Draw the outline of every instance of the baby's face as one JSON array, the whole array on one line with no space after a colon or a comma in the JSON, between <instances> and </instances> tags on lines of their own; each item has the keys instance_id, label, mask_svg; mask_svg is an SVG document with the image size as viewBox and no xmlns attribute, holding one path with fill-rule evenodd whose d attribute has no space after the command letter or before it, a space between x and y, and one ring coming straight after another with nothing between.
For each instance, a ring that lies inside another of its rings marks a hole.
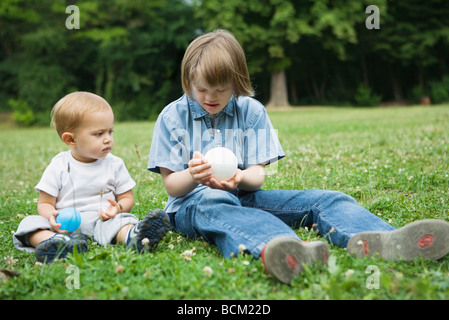
<instances>
[{"instance_id":1,"label":"baby's face","mask_svg":"<svg viewBox=\"0 0 449 320\"><path fill-rule=\"evenodd\" d=\"M111 152L113 145L113 138L114 116L112 110L101 112L95 112L86 114L81 124L74 132L75 145L72 148L72 156L79 161L87 163L92 162L104 157Z\"/></svg>"},{"instance_id":2,"label":"baby's face","mask_svg":"<svg viewBox=\"0 0 449 320\"><path fill-rule=\"evenodd\" d=\"M225 108L229 101L233 93L233 88L231 84L221 86L217 87L212 87L208 85L202 81L198 81L198 82L192 85L192 90L194 94L196 99L203 109L209 113L214 115L218 113Z\"/></svg>"}]
</instances>

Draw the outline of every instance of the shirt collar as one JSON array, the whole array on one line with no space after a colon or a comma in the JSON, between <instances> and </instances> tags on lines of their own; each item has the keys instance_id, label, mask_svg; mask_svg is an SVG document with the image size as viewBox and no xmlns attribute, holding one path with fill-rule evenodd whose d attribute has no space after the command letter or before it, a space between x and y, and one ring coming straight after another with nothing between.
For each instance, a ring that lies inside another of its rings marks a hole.
<instances>
[{"instance_id":1,"label":"shirt collar","mask_svg":"<svg viewBox=\"0 0 449 320\"><path fill-rule=\"evenodd\" d=\"M201 106L196 100L193 100L188 97L187 98L193 117L195 120L205 116L208 114ZM232 96L229 102L224 109L219 112L220 113L224 112L225 113L229 116L233 116L234 114L235 101L234 96Z\"/></svg>"}]
</instances>

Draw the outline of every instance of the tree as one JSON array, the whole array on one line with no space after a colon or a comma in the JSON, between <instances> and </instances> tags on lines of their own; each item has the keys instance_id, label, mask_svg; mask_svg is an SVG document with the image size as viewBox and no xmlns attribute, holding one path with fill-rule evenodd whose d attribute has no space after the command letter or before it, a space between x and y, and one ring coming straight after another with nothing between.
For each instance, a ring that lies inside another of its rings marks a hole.
<instances>
[{"instance_id":1,"label":"tree","mask_svg":"<svg viewBox=\"0 0 449 320\"><path fill-rule=\"evenodd\" d=\"M291 61L285 54L284 48L287 43L294 43L298 41L301 33L309 33L309 26L304 20L296 17L296 11L291 1L267 0L251 0L247 1L231 0L226 1L213 0L209 1L194 1L195 16L202 21L207 31L222 28L230 30L241 43L247 54L250 73L255 73L267 70L272 74L271 81L272 85L269 105L277 106L282 105L288 105L287 93L285 77L285 69L290 65Z\"/></svg>"},{"instance_id":2,"label":"tree","mask_svg":"<svg viewBox=\"0 0 449 320\"><path fill-rule=\"evenodd\" d=\"M14 112L14 118L24 124L48 124L51 107L62 96L74 90L92 91L106 97L113 107L119 120L147 119L156 115L169 102L177 98L182 92L180 81L180 65L185 49L196 34L219 28L230 29L244 47L258 99L271 106L294 104L348 104L381 96L385 100L412 99L419 102L420 95L430 95L434 102L447 100L449 40L449 6L447 0L431 0L427 1L359 0L164 0L86 0L69 2L80 8L80 29L66 28L68 1L40 0L1 0L0 6L0 112ZM367 29L365 21L371 14L364 12L369 5L378 6L380 14L380 29Z\"/></svg>"},{"instance_id":3,"label":"tree","mask_svg":"<svg viewBox=\"0 0 449 320\"><path fill-rule=\"evenodd\" d=\"M183 0L126 1L120 0L90 0L75 2L80 14L79 30L67 28L66 21L69 15L66 11L66 2L49 0L4 0L0 6L0 46L5 49L0 52L0 79L2 85L0 92L0 103L9 106L26 115L27 123L37 122L48 123L51 107L64 95L75 90L91 91L105 97L115 110L118 119L124 120L137 119L147 119L154 116L169 102L178 97L182 91L180 81L179 68L184 51L199 23L191 21L192 7Z\"/></svg>"},{"instance_id":4,"label":"tree","mask_svg":"<svg viewBox=\"0 0 449 320\"><path fill-rule=\"evenodd\" d=\"M215 0L207 1L194 1L196 16L202 20L207 30L222 28L230 29L241 42L244 47L248 57L250 70L256 73L267 69L271 74L271 82L270 99L267 106L280 106L288 104L285 70L291 66L295 52L289 48L298 43L303 36L317 37L325 49L333 50L341 59L345 59L345 48L348 43L357 43L355 25L362 22L366 18L365 11L365 3L381 3L385 1L333 0L300 1L282 0L251 0L245 1L231 0L225 1Z\"/></svg>"},{"instance_id":5,"label":"tree","mask_svg":"<svg viewBox=\"0 0 449 320\"><path fill-rule=\"evenodd\" d=\"M49 0L35 1L8 0L1 5L0 14L2 29L0 36L2 47L6 49L0 67L5 73L6 92L15 98L8 98L10 107L21 106L16 112L22 112L32 116L27 118L30 123L49 117L49 109L65 91L74 79L66 72L65 63L65 55L67 48L67 39L64 26L65 16L64 11L54 14L54 2ZM61 20L61 28L52 28L51 26Z\"/></svg>"},{"instance_id":6,"label":"tree","mask_svg":"<svg viewBox=\"0 0 449 320\"><path fill-rule=\"evenodd\" d=\"M390 81L394 99L401 100L404 96L404 85L410 78L410 74L414 77L419 87L424 88L426 83L430 83L436 72L438 79L442 79L448 71L447 57L449 53L449 19L449 6L446 0L432 0L428 1L410 0L406 2L389 0L387 4L389 12L381 12L383 21L380 32L373 33L369 32L359 32L363 42L368 44L370 52L381 59L388 73L386 75ZM404 69L411 69L406 75Z\"/></svg>"},{"instance_id":7,"label":"tree","mask_svg":"<svg viewBox=\"0 0 449 320\"><path fill-rule=\"evenodd\" d=\"M102 95L113 104L119 115L119 119L145 119L156 114L172 99L176 98L181 91L179 71L180 64L184 50L198 24L189 20L192 14L191 6L180 0L169 1L165 0L151 1L141 0L132 1L112 0L90 0L80 2L79 6L84 22L79 31L75 32L76 36L94 50L89 56L90 76L94 78L96 92Z\"/></svg>"}]
</instances>

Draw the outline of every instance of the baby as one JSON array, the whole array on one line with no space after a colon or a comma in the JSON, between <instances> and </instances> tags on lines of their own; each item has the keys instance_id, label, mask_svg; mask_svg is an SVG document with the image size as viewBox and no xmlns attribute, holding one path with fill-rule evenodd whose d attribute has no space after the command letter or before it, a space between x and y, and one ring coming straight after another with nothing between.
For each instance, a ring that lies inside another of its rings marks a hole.
<instances>
[{"instance_id":1,"label":"baby","mask_svg":"<svg viewBox=\"0 0 449 320\"><path fill-rule=\"evenodd\" d=\"M134 199L132 189L136 184L130 175L123 161L111 153L113 142L114 114L109 104L100 96L86 92L75 92L67 95L57 102L52 111L52 123L61 139L71 149L55 156L45 171L40 181L35 188L40 193L37 208L39 215L28 216L23 219L13 237L14 244L19 251L35 252L37 260L43 262L51 262L58 258L63 258L76 247L78 252L85 252L87 248L86 238L90 237L101 245L120 243L139 252L153 248L164 236L170 225L168 215L160 209L151 210L141 222L135 215L129 213L133 207ZM70 234L60 229L61 225L55 221L59 210L74 206L81 214L81 225L76 231Z\"/></svg>"}]
</instances>

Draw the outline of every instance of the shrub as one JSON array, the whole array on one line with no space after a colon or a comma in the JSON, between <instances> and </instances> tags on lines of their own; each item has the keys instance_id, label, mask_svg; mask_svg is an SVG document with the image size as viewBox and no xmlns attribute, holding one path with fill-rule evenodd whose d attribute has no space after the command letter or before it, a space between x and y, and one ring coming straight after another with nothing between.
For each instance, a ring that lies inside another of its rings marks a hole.
<instances>
[{"instance_id":1,"label":"shrub","mask_svg":"<svg viewBox=\"0 0 449 320\"><path fill-rule=\"evenodd\" d=\"M438 103L449 102L449 76L444 76L442 80L443 81L434 81L430 83L430 92L431 98L433 103Z\"/></svg>"},{"instance_id":2,"label":"shrub","mask_svg":"<svg viewBox=\"0 0 449 320\"><path fill-rule=\"evenodd\" d=\"M365 85L361 84L360 84L356 92L354 99L357 106L378 106L381 101L382 97L373 93L372 92L370 88L365 87Z\"/></svg>"},{"instance_id":3,"label":"shrub","mask_svg":"<svg viewBox=\"0 0 449 320\"><path fill-rule=\"evenodd\" d=\"M8 104L12 109L14 111L12 115L13 120L20 125L29 126L35 123L35 117L31 108L28 103L24 100L20 99L9 99Z\"/></svg>"}]
</instances>

